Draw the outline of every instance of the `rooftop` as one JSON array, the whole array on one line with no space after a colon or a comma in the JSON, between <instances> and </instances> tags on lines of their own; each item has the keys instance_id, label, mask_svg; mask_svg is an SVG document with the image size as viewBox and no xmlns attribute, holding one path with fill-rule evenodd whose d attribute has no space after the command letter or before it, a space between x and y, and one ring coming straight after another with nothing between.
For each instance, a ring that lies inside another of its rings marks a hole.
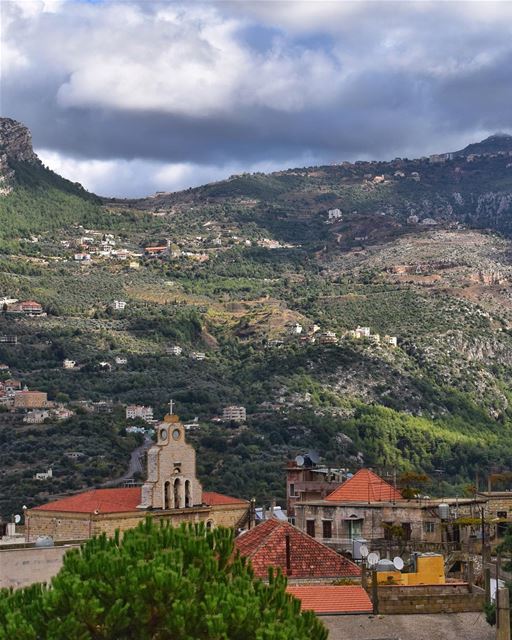
<instances>
[{"instance_id":1,"label":"rooftop","mask_svg":"<svg viewBox=\"0 0 512 640\"><path fill-rule=\"evenodd\" d=\"M345 502L363 502L367 503L378 502L391 502L399 500L403 500L401 493L391 485L385 481L372 471L368 469L360 469L351 478L347 480L325 498L326 501Z\"/></svg>"},{"instance_id":2,"label":"rooftop","mask_svg":"<svg viewBox=\"0 0 512 640\"><path fill-rule=\"evenodd\" d=\"M241 555L250 558L256 576L266 578L270 567L279 568L291 578L325 578L358 577L362 574L358 566L313 538L290 524L273 518L242 534L235 540L235 544ZM290 573L287 572L286 540L289 535L290 561Z\"/></svg>"},{"instance_id":3,"label":"rooftop","mask_svg":"<svg viewBox=\"0 0 512 640\"><path fill-rule=\"evenodd\" d=\"M366 591L360 586L307 585L288 585L287 592L301 600L301 606L303 610L311 610L317 614L323 615L336 614L372 613L373 609L372 603Z\"/></svg>"},{"instance_id":4,"label":"rooftop","mask_svg":"<svg viewBox=\"0 0 512 640\"><path fill-rule=\"evenodd\" d=\"M138 506L141 502L141 487L130 487L128 488L97 489L67 497L35 507L33 511L73 512L78 513L118 513L136 511ZM247 504L247 501L213 492L203 492L202 498L204 503L209 506L236 504Z\"/></svg>"}]
</instances>

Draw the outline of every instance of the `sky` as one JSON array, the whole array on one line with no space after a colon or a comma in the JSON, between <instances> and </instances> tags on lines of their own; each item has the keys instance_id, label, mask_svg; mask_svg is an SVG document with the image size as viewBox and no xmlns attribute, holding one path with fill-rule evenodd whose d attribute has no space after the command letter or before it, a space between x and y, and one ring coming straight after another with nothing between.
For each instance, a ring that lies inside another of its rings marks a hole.
<instances>
[{"instance_id":1,"label":"sky","mask_svg":"<svg viewBox=\"0 0 512 640\"><path fill-rule=\"evenodd\" d=\"M156 2L149 0L1 0L1 114L19 120L31 128L35 150L46 165L98 194L128 198L175 190L219 180L236 173L325 164L347 160L413 157L454 150L497 132L512 132L512 2L389 1L247 0Z\"/></svg>"}]
</instances>

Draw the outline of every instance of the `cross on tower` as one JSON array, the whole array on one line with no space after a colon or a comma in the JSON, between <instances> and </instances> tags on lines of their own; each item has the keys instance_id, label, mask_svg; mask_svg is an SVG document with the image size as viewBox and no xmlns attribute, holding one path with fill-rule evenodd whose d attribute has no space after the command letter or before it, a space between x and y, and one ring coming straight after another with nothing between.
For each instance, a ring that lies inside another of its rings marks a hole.
<instances>
[{"instance_id":1,"label":"cross on tower","mask_svg":"<svg viewBox=\"0 0 512 640\"><path fill-rule=\"evenodd\" d=\"M171 416L173 413L174 401L171 399L169 402L169 407L170 411L169 412Z\"/></svg>"}]
</instances>

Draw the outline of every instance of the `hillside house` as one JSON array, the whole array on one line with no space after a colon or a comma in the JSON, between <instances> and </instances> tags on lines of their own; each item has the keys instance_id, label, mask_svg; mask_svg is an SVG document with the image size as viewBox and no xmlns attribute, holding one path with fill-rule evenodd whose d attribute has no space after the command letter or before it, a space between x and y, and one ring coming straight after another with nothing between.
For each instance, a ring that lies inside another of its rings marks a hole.
<instances>
[{"instance_id":1,"label":"hillside house","mask_svg":"<svg viewBox=\"0 0 512 640\"><path fill-rule=\"evenodd\" d=\"M76 364L76 361L69 359L64 359L63 364L63 368L66 369L71 369L75 368Z\"/></svg>"},{"instance_id":2,"label":"hillside house","mask_svg":"<svg viewBox=\"0 0 512 640\"><path fill-rule=\"evenodd\" d=\"M116 356L115 359L115 363L118 365L126 365L128 361L126 357L118 356Z\"/></svg>"},{"instance_id":3,"label":"hillside house","mask_svg":"<svg viewBox=\"0 0 512 640\"><path fill-rule=\"evenodd\" d=\"M127 304L125 301L119 300L114 300L113 305L114 310L123 310L125 309Z\"/></svg>"},{"instance_id":4,"label":"hillside house","mask_svg":"<svg viewBox=\"0 0 512 640\"><path fill-rule=\"evenodd\" d=\"M226 422L246 422L246 408L243 406L236 406L232 405L230 406L224 407L222 419Z\"/></svg>"},{"instance_id":5,"label":"hillside house","mask_svg":"<svg viewBox=\"0 0 512 640\"><path fill-rule=\"evenodd\" d=\"M299 323L297 322L292 325L290 330L293 335L299 335L301 334L303 330L303 326Z\"/></svg>"},{"instance_id":6,"label":"hillside house","mask_svg":"<svg viewBox=\"0 0 512 640\"><path fill-rule=\"evenodd\" d=\"M286 510L288 517L293 524L295 520L295 504L300 501L301 502L312 500L322 500L341 484L344 470L340 469L334 469L318 466L306 456L302 456L293 461L288 461L286 468L286 493L287 497ZM299 466L297 459L302 463Z\"/></svg>"},{"instance_id":7,"label":"hillside house","mask_svg":"<svg viewBox=\"0 0 512 640\"><path fill-rule=\"evenodd\" d=\"M91 255L88 253L78 253L74 254L74 260L80 262L87 262L91 260Z\"/></svg>"},{"instance_id":8,"label":"hillside house","mask_svg":"<svg viewBox=\"0 0 512 640\"><path fill-rule=\"evenodd\" d=\"M23 422L29 424L42 424L45 420L50 418L50 411L47 409L35 409L27 412L23 419Z\"/></svg>"},{"instance_id":9,"label":"hillside house","mask_svg":"<svg viewBox=\"0 0 512 640\"><path fill-rule=\"evenodd\" d=\"M336 208L334 209L330 209L328 212L328 221L330 222L341 221L342 219L342 213L340 209Z\"/></svg>"},{"instance_id":10,"label":"hillside house","mask_svg":"<svg viewBox=\"0 0 512 640\"><path fill-rule=\"evenodd\" d=\"M328 331L321 333L317 338L318 342L325 345L330 344L337 344L338 340L338 339L335 332L329 331Z\"/></svg>"},{"instance_id":11,"label":"hillside house","mask_svg":"<svg viewBox=\"0 0 512 640\"><path fill-rule=\"evenodd\" d=\"M30 391L24 388L23 390L14 392L14 400L13 405L15 409L42 409L51 406L48 400L46 392L34 391Z\"/></svg>"},{"instance_id":12,"label":"hillside house","mask_svg":"<svg viewBox=\"0 0 512 640\"><path fill-rule=\"evenodd\" d=\"M166 348L166 354L169 355L179 356L181 355L183 351L182 347L181 347L177 345L173 345Z\"/></svg>"},{"instance_id":13,"label":"hillside house","mask_svg":"<svg viewBox=\"0 0 512 640\"><path fill-rule=\"evenodd\" d=\"M139 418L147 422L153 421L153 408L149 406L139 405L128 405L126 408L126 419L135 419Z\"/></svg>"},{"instance_id":14,"label":"hillside house","mask_svg":"<svg viewBox=\"0 0 512 640\"><path fill-rule=\"evenodd\" d=\"M196 352L194 351L190 353L190 358L198 361L202 361L206 359L206 354L203 352Z\"/></svg>"},{"instance_id":15,"label":"hillside house","mask_svg":"<svg viewBox=\"0 0 512 640\"><path fill-rule=\"evenodd\" d=\"M44 480L52 479L53 477L53 472L51 468L50 468L45 472L36 473L33 477L34 479L43 481Z\"/></svg>"},{"instance_id":16,"label":"hillside house","mask_svg":"<svg viewBox=\"0 0 512 640\"><path fill-rule=\"evenodd\" d=\"M35 301L31 300L27 300L7 305L6 313L11 314L37 315L41 315L43 313L43 309L42 305Z\"/></svg>"},{"instance_id":17,"label":"hillside house","mask_svg":"<svg viewBox=\"0 0 512 640\"><path fill-rule=\"evenodd\" d=\"M383 343L389 346L393 347L397 347L397 338L398 337L394 336L385 335L383 338Z\"/></svg>"},{"instance_id":18,"label":"hillside house","mask_svg":"<svg viewBox=\"0 0 512 640\"><path fill-rule=\"evenodd\" d=\"M359 339L362 338L369 338L371 334L371 331L370 327L364 326L358 326L355 330L355 337Z\"/></svg>"}]
</instances>

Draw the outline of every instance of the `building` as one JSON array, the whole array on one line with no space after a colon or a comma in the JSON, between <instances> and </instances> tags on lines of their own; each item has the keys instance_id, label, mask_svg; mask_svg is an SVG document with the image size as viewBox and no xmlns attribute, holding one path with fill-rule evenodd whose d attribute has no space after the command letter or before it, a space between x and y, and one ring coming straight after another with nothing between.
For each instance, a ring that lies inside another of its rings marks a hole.
<instances>
[{"instance_id":1,"label":"building","mask_svg":"<svg viewBox=\"0 0 512 640\"><path fill-rule=\"evenodd\" d=\"M241 534L235 540L236 547L241 555L250 559L255 575L262 579L268 578L269 569L280 570L291 581L298 581L302 582L348 578L358 579L361 575L361 570L358 566L289 523L273 518Z\"/></svg>"},{"instance_id":2,"label":"building","mask_svg":"<svg viewBox=\"0 0 512 640\"><path fill-rule=\"evenodd\" d=\"M246 526L250 521L251 506L248 501L203 490L196 474L195 449L186 442L184 426L175 414L168 414L157 427L157 441L148 451L146 480L142 487L134 487L93 490L67 497L27 510L25 520L26 541L32 541L43 535L49 535L55 540L83 540L102 533L113 535L116 529L123 531L136 526L148 516L159 521L167 521L177 525L182 522L205 522L207 527L224 526L236 528Z\"/></svg>"},{"instance_id":3,"label":"building","mask_svg":"<svg viewBox=\"0 0 512 640\"><path fill-rule=\"evenodd\" d=\"M153 420L153 408L148 406L140 405L128 405L126 408L126 419L135 419L139 418L143 420L148 422Z\"/></svg>"},{"instance_id":4,"label":"building","mask_svg":"<svg viewBox=\"0 0 512 640\"><path fill-rule=\"evenodd\" d=\"M21 391L15 391L14 396L14 401L13 405L15 409L43 409L51 405L48 401L46 392L32 391L25 389Z\"/></svg>"},{"instance_id":5,"label":"building","mask_svg":"<svg viewBox=\"0 0 512 640\"><path fill-rule=\"evenodd\" d=\"M478 527L480 510L485 503L485 499L462 499L458 498L438 500L423 498L406 500L398 490L369 469L361 469L322 500L312 500L295 503L295 523L300 529L343 552L355 553L354 542L361 539L370 542L374 548L383 548L388 543L399 540L401 544L427 543L434 546L449 542L459 544L475 538Z\"/></svg>"},{"instance_id":6,"label":"building","mask_svg":"<svg viewBox=\"0 0 512 640\"><path fill-rule=\"evenodd\" d=\"M66 369L71 369L75 368L76 364L76 361L69 359L64 359L63 364L63 368Z\"/></svg>"},{"instance_id":7,"label":"building","mask_svg":"<svg viewBox=\"0 0 512 640\"><path fill-rule=\"evenodd\" d=\"M370 327L366 327L358 326L355 330L355 337L358 338L369 338L371 334L371 332Z\"/></svg>"},{"instance_id":8,"label":"building","mask_svg":"<svg viewBox=\"0 0 512 640\"><path fill-rule=\"evenodd\" d=\"M126 307L127 302L120 300L114 300L113 304L113 308L116 310L124 310Z\"/></svg>"},{"instance_id":9,"label":"building","mask_svg":"<svg viewBox=\"0 0 512 640\"><path fill-rule=\"evenodd\" d=\"M383 340L383 343L389 346L393 347L397 347L397 338L398 337L394 336L385 335L382 340Z\"/></svg>"},{"instance_id":10,"label":"building","mask_svg":"<svg viewBox=\"0 0 512 640\"><path fill-rule=\"evenodd\" d=\"M303 326L299 323L297 322L293 324L291 328L291 333L295 335L299 335L301 334L303 330Z\"/></svg>"},{"instance_id":11,"label":"building","mask_svg":"<svg viewBox=\"0 0 512 640\"><path fill-rule=\"evenodd\" d=\"M367 616L373 612L373 605L368 594L362 586L352 585L301 584L287 586L287 592L301 601L301 609L312 611L317 615L324 615L338 616L342 614L364 614Z\"/></svg>"},{"instance_id":12,"label":"building","mask_svg":"<svg viewBox=\"0 0 512 640\"><path fill-rule=\"evenodd\" d=\"M128 361L126 357L116 356L115 359L115 363L118 365L126 365Z\"/></svg>"},{"instance_id":13,"label":"building","mask_svg":"<svg viewBox=\"0 0 512 640\"><path fill-rule=\"evenodd\" d=\"M338 340L336 336L336 333L331 331L327 331L322 333L318 336L318 342L321 344L335 344L339 341Z\"/></svg>"},{"instance_id":14,"label":"building","mask_svg":"<svg viewBox=\"0 0 512 640\"><path fill-rule=\"evenodd\" d=\"M196 352L194 351L190 353L190 358L198 361L202 361L206 359L206 354L203 352Z\"/></svg>"},{"instance_id":15,"label":"building","mask_svg":"<svg viewBox=\"0 0 512 640\"><path fill-rule=\"evenodd\" d=\"M182 347L181 347L177 345L172 345L174 346L167 347L166 350L167 355L181 356L179 355L181 355L183 351Z\"/></svg>"},{"instance_id":16,"label":"building","mask_svg":"<svg viewBox=\"0 0 512 640\"><path fill-rule=\"evenodd\" d=\"M43 313L43 309L42 305L35 301L30 300L26 301L23 301L7 305L6 313L32 315L40 315Z\"/></svg>"},{"instance_id":17,"label":"building","mask_svg":"<svg viewBox=\"0 0 512 640\"><path fill-rule=\"evenodd\" d=\"M246 422L246 408L243 406L235 406L234 405L225 407L224 406L222 419L227 422Z\"/></svg>"},{"instance_id":18,"label":"building","mask_svg":"<svg viewBox=\"0 0 512 640\"><path fill-rule=\"evenodd\" d=\"M334 208L336 209L330 209L328 212L328 220L332 222L337 221L341 221L342 217L342 213L340 209L338 208Z\"/></svg>"},{"instance_id":19,"label":"building","mask_svg":"<svg viewBox=\"0 0 512 640\"><path fill-rule=\"evenodd\" d=\"M312 500L323 500L328 494L332 493L333 489L341 484L343 477L343 470L339 469L330 469L318 466L306 455L304 456L299 456L293 461L288 462L286 468L286 492L287 498L286 509L288 517L293 524L295 516L295 504L300 501L301 502Z\"/></svg>"},{"instance_id":20,"label":"building","mask_svg":"<svg viewBox=\"0 0 512 640\"><path fill-rule=\"evenodd\" d=\"M28 412L23 419L23 422L29 424L42 424L45 420L50 418L50 411L46 409L35 409Z\"/></svg>"},{"instance_id":21,"label":"building","mask_svg":"<svg viewBox=\"0 0 512 640\"><path fill-rule=\"evenodd\" d=\"M53 471L50 467L47 471L48 472L43 472L37 473L34 475L34 479L39 480L45 480L52 479L53 475Z\"/></svg>"},{"instance_id":22,"label":"building","mask_svg":"<svg viewBox=\"0 0 512 640\"><path fill-rule=\"evenodd\" d=\"M74 260L77 261L82 262L86 262L91 260L91 255L87 253L77 253L75 254L74 255Z\"/></svg>"}]
</instances>

